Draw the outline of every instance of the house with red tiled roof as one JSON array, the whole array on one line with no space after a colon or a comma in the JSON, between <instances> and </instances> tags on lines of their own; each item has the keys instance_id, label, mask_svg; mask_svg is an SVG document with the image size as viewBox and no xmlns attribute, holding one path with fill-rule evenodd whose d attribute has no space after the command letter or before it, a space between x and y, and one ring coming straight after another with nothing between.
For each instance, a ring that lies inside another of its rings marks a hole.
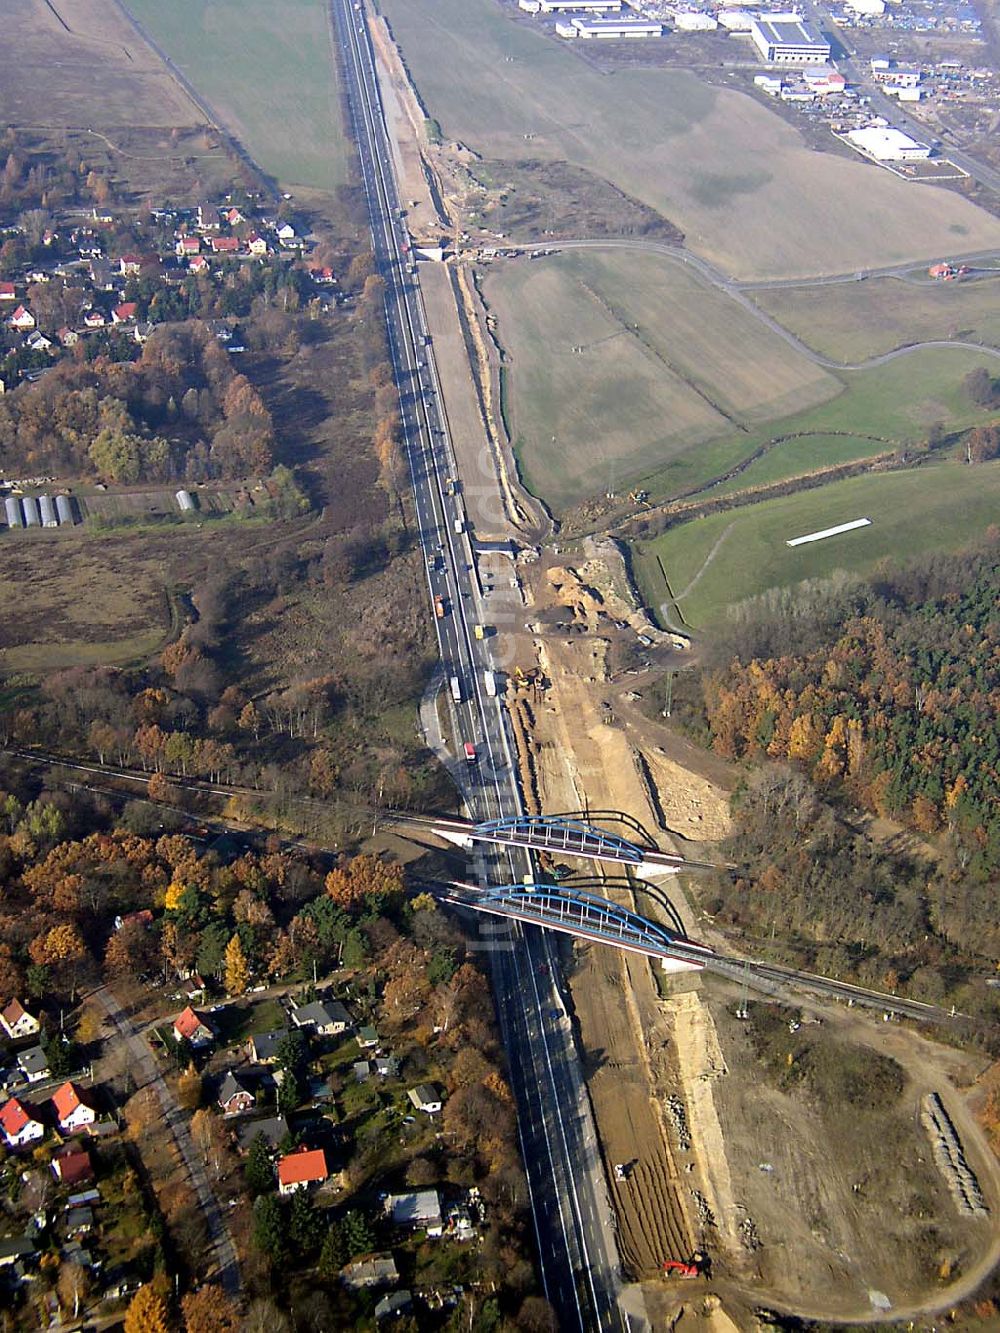
<instances>
[{"instance_id":1,"label":"house with red tiled roof","mask_svg":"<svg viewBox=\"0 0 1000 1333\"><path fill-rule=\"evenodd\" d=\"M121 257L119 263L120 271L123 276L138 276L141 272L143 261L141 256L133 254L129 254Z\"/></svg>"},{"instance_id":2,"label":"house with red tiled roof","mask_svg":"<svg viewBox=\"0 0 1000 1333\"><path fill-rule=\"evenodd\" d=\"M35 318L25 306L21 303L9 318L8 323L11 327L20 330L29 330L35 328L36 324Z\"/></svg>"},{"instance_id":3,"label":"house with red tiled roof","mask_svg":"<svg viewBox=\"0 0 1000 1333\"><path fill-rule=\"evenodd\" d=\"M175 250L178 257L186 257L200 254L201 245L201 241L199 237L195 236L182 236L177 239Z\"/></svg>"},{"instance_id":4,"label":"house with red tiled roof","mask_svg":"<svg viewBox=\"0 0 1000 1333\"><path fill-rule=\"evenodd\" d=\"M209 243L213 253L220 254L234 254L239 252L240 248L240 242L238 238L233 236L211 237Z\"/></svg>"},{"instance_id":5,"label":"house with red tiled roof","mask_svg":"<svg viewBox=\"0 0 1000 1333\"><path fill-rule=\"evenodd\" d=\"M39 1019L26 1010L19 999L14 997L0 1013L0 1024L10 1039L16 1040L38 1034L40 1030L40 1024Z\"/></svg>"},{"instance_id":6,"label":"house with red tiled roof","mask_svg":"<svg viewBox=\"0 0 1000 1333\"><path fill-rule=\"evenodd\" d=\"M317 267L310 267L308 271L311 279L318 284L333 284L336 280L334 270L327 266Z\"/></svg>"},{"instance_id":7,"label":"house with red tiled roof","mask_svg":"<svg viewBox=\"0 0 1000 1333\"><path fill-rule=\"evenodd\" d=\"M116 325L135 320L137 312L137 302L124 302L114 308L112 312L112 322Z\"/></svg>"},{"instance_id":8,"label":"house with red tiled roof","mask_svg":"<svg viewBox=\"0 0 1000 1333\"><path fill-rule=\"evenodd\" d=\"M285 1195L293 1193L297 1190L321 1184L329 1178L330 1173L324 1149L311 1150L303 1145L279 1160L277 1170L280 1194Z\"/></svg>"},{"instance_id":9,"label":"house with red tiled roof","mask_svg":"<svg viewBox=\"0 0 1000 1333\"><path fill-rule=\"evenodd\" d=\"M106 321L103 313L98 310L90 310L85 313L83 320L84 326L91 329L103 327Z\"/></svg>"},{"instance_id":10,"label":"house with red tiled roof","mask_svg":"<svg viewBox=\"0 0 1000 1333\"><path fill-rule=\"evenodd\" d=\"M205 273L209 271L209 264L207 259L202 255L198 255L189 262L189 271L196 274Z\"/></svg>"},{"instance_id":11,"label":"house with red tiled roof","mask_svg":"<svg viewBox=\"0 0 1000 1333\"><path fill-rule=\"evenodd\" d=\"M82 1097L78 1089L71 1081L67 1081L56 1092L51 1099L59 1128L64 1133L71 1133L95 1123L98 1114Z\"/></svg>"},{"instance_id":12,"label":"house with red tiled roof","mask_svg":"<svg viewBox=\"0 0 1000 1333\"><path fill-rule=\"evenodd\" d=\"M51 1163L53 1172L57 1180L66 1185L76 1185L86 1183L94 1179L94 1170L88 1151L77 1144L70 1144L58 1152Z\"/></svg>"},{"instance_id":13,"label":"house with red tiled roof","mask_svg":"<svg viewBox=\"0 0 1000 1333\"><path fill-rule=\"evenodd\" d=\"M8 1147L12 1149L22 1147L43 1137L45 1130L44 1124L35 1117L19 1099L11 1098L0 1109L0 1130Z\"/></svg>"},{"instance_id":14,"label":"house with red tiled roof","mask_svg":"<svg viewBox=\"0 0 1000 1333\"><path fill-rule=\"evenodd\" d=\"M15 284L12 282L4 281L0 283L0 301L11 301L16 300Z\"/></svg>"},{"instance_id":15,"label":"house with red tiled roof","mask_svg":"<svg viewBox=\"0 0 1000 1333\"><path fill-rule=\"evenodd\" d=\"M195 1049L211 1044L215 1038L215 1031L209 1023L190 1006L187 1006L173 1023L173 1030L176 1041L186 1041Z\"/></svg>"}]
</instances>

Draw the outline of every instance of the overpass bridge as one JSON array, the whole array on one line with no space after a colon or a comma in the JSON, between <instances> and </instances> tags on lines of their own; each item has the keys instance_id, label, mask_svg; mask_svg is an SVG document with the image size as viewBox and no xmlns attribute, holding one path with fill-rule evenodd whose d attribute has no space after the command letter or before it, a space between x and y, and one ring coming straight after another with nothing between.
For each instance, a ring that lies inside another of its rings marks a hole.
<instances>
[{"instance_id":1,"label":"overpass bridge","mask_svg":"<svg viewBox=\"0 0 1000 1333\"><path fill-rule=\"evenodd\" d=\"M673 874L681 871L715 869L707 863L688 861L682 857L660 851L639 822L619 811L592 811L546 815L518 815L477 823L455 818L440 818L429 821L436 834L463 847L482 842L555 855L575 857L630 867L638 874ZM623 827L627 833L613 832L602 826L609 823Z\"/></svg>"},{"instance_id":2,"label":"overpass bridge","mask_svg":"<svg viewBox=\"0 0 1000 1333\"><path fill-rule=\"evenodd\" d=\"M659 960L665 971L699 970L712 955L711 950L604 898L577 890L542 884L515 884L483 888L463 883L452 883L447 890L436 888L436 897L454 906L528 923Z\"/></svg>"}]
</instances>

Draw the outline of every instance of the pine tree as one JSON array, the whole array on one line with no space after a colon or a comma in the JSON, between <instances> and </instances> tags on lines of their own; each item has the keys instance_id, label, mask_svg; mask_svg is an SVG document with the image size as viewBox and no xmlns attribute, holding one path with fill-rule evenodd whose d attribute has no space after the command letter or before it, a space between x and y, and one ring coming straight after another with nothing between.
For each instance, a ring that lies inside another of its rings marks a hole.
<instances>
[{"instance_id":1,"label":"pine tree","mask_svg":"<svg viewBox=\"0 0 1000 1333\"><path fill-rule=\"evenodd\" d=\"M225 984L227 992L231 995L238 995L246 992L249 980L249 967L239 935L234 933L227 946L225 952Z\"/></svg>"},{"instance_id":2,"label":"pine tree","mask_svg":"<svg viewBox=\"0 0 1000 1333\"><path fill-rule=\"evenodd\" d=\"M267 1145L262 1135L258 1134L253 1140L248 1155L245 1170L245 1178L248 1189L256 1196L264 1193L273 1185L274 1173Z\"/></svg>"},{"instance_id":3,"label":"pine tree","mask_svg":"<svg viewBox=\"0 0 1000 1333\"><path fill-rule=\"evenodd\" d=\"M340 1223L334 1223L329 1230L323 1242L318 1262L318 1269L320 1276L329 1280L335 1278L340 1272L347 1260L347 1252Z\"/></svg>"}]
</instances>

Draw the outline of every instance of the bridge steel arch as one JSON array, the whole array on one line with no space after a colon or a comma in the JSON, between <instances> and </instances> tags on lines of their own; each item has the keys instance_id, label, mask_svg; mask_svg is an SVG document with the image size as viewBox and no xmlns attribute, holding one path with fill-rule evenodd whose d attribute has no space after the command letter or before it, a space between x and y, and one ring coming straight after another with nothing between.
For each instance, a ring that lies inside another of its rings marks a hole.
<instances>
[{"instance_id":1,"label":"bridge steel arch","mask_svg":"<svg viewBox=\"0 0 1000 1333\"><path fill-rule=\"evenodd\" d=\"M547 816L522 815L480 823L474 826L472 836L479 840L514 845L540 851L556 852L637 866L642 864L647 854L646 849L627 839L578 818L563 815Z\"/></svg>"},{"instance_id":2,"label":"bridge steel arch","mask_svg":"<svg viewBox=\"0 0 1000 1333\"><path fill-rule=\"evenodd\" d=\"M711 951L600 896L543 884L514 884L478 890L461 884L462 895L446 895L446 900L456 905L493 915L508 917L658 959L683 959L700 966L699 955L710 956Z\"/></svg>"}]
</instances>

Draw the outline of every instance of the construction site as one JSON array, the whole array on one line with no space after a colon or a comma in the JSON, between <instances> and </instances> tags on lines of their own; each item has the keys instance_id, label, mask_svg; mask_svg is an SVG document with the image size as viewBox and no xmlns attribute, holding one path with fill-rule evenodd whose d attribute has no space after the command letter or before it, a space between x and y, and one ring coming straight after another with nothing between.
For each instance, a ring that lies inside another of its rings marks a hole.
<instances>
[{"instance_id":1,"label":"construction site","mask_svg":"<svg viewBox=\"0 0 1000 1333\"><path fill-rule=\"evenodd\" d=\"M820 1320L915 1319L970 1295L1000 1259L1000 1169L972 1113L987 1060L933 1043L901 1023L887 1024L837 1003L797 995L759 1001L733 985L690 972L672 976L637 955L564 939L560 948L568 1003L600 1142L625 1276L641 1284L654 1328L730 1330L755 1327L759 1308ZM560 550L543 507L521 490L502 418L499 357L463 246L462 220L473 155L428 133L428 122L384 21L371 22L410 234L442 261L421 263L421 288L441 370L441 388L469 520L480 546L479 573L513 653L503 674L521 784L530 814L602 808L627 812L653 834L660 849L718 864L738 770L680 737L665 717L651 714L633 683L644 664L685 666L693 652L687 638L658 629L638 603L620 549L610 540L585 539ZM579 863L558 869L592 891L710 945L720 942L693 875L666 876L653 883ZM798 1056L780 1046L791 1035L816 1066L884 1082L892 1094L861 1108L837 1099L837 1074L825 1087L786 1075Z\"/></svg>"}]
</instances>

